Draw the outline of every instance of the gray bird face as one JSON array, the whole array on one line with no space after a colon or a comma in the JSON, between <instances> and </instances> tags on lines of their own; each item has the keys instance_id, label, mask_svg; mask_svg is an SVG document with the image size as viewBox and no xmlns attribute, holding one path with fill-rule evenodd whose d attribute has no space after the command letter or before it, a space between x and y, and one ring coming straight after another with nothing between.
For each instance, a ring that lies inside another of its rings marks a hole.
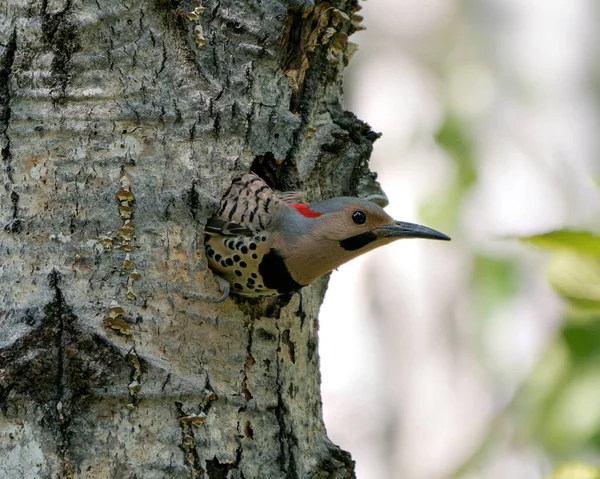
<instances>
[{"instance_id":1,"label":"gray bird face","mask_svg":"<svg viewBox=\"0 0 600 479\"><path fill-rule=\"evenodd\" d=\"M321 214L314 218L303 218L304 234L297 236L294 246L288 253L292 273L301 284L308 284L318 277L334 269L357 256L383 245L402 238L421 238L449 240L448 236L426 227L415 224L396 221L377 205L367 200L347 197L340 197L308 205L311 211Z\"/></svg>"},{"instance_id":2,"label":"gray bird face","mask_svg":"<svg viewBox=\"0 0 600 479\"><path fill-rule=\"evenodd\" d=\"M358 250L371 243L386 243L403 238L420 238L444 240L449 240L449 237L435 230L419 225L395 220L376 204L366 200L342 197L324 201L310 206L314 210L324 214L320 219L327 224L325 237L339 241L341 246L347 250Z\"/></svg>"}]
</instances>

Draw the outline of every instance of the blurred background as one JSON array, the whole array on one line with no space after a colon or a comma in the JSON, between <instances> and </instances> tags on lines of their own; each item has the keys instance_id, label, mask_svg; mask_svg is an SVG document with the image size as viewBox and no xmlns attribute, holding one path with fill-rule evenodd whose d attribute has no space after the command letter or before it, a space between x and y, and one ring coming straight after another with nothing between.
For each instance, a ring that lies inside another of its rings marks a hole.
<instances>
[{"instance_id":1,"label":"blurred background","mask_svg":"<svg viewBox=\"0 0 600 479\"><path fill-rule=\"evenodd\" d=\"M452 243L417 240L403 240L357 259L334 272L320 316L320 347L325 418L331 440L352 453L359 479L520 478L600 479L600 302L600 240L593 232L600 230L599 146L600 94L600 4L595 0L371 0L362 2L365 30L351 37L360 47L347 69L345 84L346 107L384 136L376 142L371 164L391 202L387 211L397 219L422 223L452 236Z\"/></svg>"}]
</instances>

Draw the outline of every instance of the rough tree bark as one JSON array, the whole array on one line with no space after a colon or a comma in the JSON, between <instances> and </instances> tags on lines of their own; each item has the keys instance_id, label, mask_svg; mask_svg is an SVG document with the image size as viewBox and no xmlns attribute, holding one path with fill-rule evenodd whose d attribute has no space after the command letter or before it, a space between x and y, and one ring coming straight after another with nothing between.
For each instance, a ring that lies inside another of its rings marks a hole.
<instances>
[{"instance_id":1,"label":"rough tree bark","mask_svg":"<svg viewBox=\"0 0 600 479\"><path fill-rule=\"evenodd\" d=\"M255 0L208 0L204 3L140 0L4 0L0 2L0 281L0 477L179 478L255 478L354 477L352 460L328 440L322 419L317 348L317 313L327 284L325 279L293 296L269 302L228 299L219 305L206 300L220 295L204 256L203 228L232 179L252 168L280 190L303 188L309 200L341 194L367 195L380 192L367 164L375 133L340 106L342 70L354 48L346 40L357 28L357 0L331 0L326 2Z\"/></svg>"}]
</instances>

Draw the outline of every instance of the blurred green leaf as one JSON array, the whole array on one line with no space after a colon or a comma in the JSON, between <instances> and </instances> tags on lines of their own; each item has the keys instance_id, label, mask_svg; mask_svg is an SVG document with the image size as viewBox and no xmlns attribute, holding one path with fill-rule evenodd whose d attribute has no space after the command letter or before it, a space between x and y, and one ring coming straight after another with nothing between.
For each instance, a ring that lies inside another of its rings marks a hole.
<instances>
[{"instance_id":1,"label":"blurred green leaf","mask_svg":"<svg viewBox=\"0 0 600 479\"><path fill-rule=\"evenodd\" d=\"M532 430L538 441L554 454L569 454L579 450L600 446L600 324L600 298L600 238L591 233L562 230L521 239L554 251L548 266L548 281L558 294L568 301L570 307L557 339L542 357L524 387L519 401L525 413L522 418L523 431ZM581 473L599 479L598 470L584 464L568 464L556 471L552 478L579 478Z\"/></svg>"},{"instance_id":2,"label":"blurred green leaf","mask_svg":"<svg viewBox=\"0 0 600 479\"><path fill-rule=\"evenodd\" d=\"M566 250L584 254L596 255L600 256L600 236L594 234L590 232L584 231L558 230L538 235L521 237L520 239L540 247L548 249L553 251Z\"/></svg>"},{"instance_id":3,"label":"blurred green leaf","mask_svg":"<svg viewBox=\"0 0 600 479\"><path fill-rule=\"evenodd\" d=\"M586 362L592 360L596 360L600 366L600 321L586 322L585 323L571 322L565 323L562 330L562 336L574 361L579 362Z\"/></svg>"},{"instance_id":4,"label":"blurred green leaf","mask_svg":"<svg viewBox=\"0 0 600 479\"><path fill-rule=\"evenodd\" d=\"M552 256L548 269L548 279L552 287L575 308L586 311L600 314L600 257L562 252Z\"/></svg>"},{"instance_id":5,"label":"blurred green leaf","mask_svg":"<svg viewBox=\"0 0 600 479\"><path fill-rule=\"evenodd\" d=\"M518 273L516 265L513 261L482 255L476 255L473 259L473 264L471 284L476 288L475 300L477 301L480 312L480 316L485 318L499 306L503 304L517 292Z\"/></svg>"},{"instance_id":6,"label":"blurred green leaf","mask_svg":"<svg viewBox=\"0 0 600 479\"><path fill-rule=\"evenodd\" d=\"M573 369L573 362L567 344L560 339L549 344L547 348L539 359L531 373L523 384L515 404L516 411L519 411L519 426L525 438L533 435L537 436L538 441L543 442L548 416L560 391L565 388Z\"/></svg>"},{"instance_id":7,"label":"blurred green leaf","mask_svg":"<svg viewBox=\"0 0 600 479\"><path fill-rule=\"evenodd\" d=\"M600 479L600 469L596 466L588 464L572 462L568 462L557 467L552 476L551 479Z\"/></svg>"},{"instance_id":8,"label":"blurred green leaf","mask_svg":"<svg viewBox=\"0 0 600 479\"><path fill-rule=\"evenodd\" d=\"M423 202L420 208L420 216L424 221L437 225L441 228L450 229L457 222L460 211L460 204L465 193L476 181L477 177L472 142L469 135L469 126L460 121L455 115L448 114L434 137L436 142L447 152L455 167L456 175L447 189L443 189Z\"/></svg>"},{"instance_id":9,"label":"blurred green leaf","mask_svg":"<svg viewBox=\"0 0 600 479\"><path fill-rule=\"evenodd\" d=\"M597 406L600 402L600 323L566 323L556 341L551 343L524 384L515 403L522 437L529 438L532 434L550 453L562 455L593 446L593 442L600 432L600 410Z\"/></svg>"},{"instance_id":10,"label":"blurred green leaf","mask_svg":"<svg viewBox=\"0 0 600 479\"><path fill-rule=\"evenodd\" d=\"M600 431L600 383L600 370L594 362L574 368L568 376L568 380L564 386L556 391L556 395L545 412L545 417L539 432L541 442L551 451L564 453L580 449Z\"/></svg>"},{"instance_id":11,"label":"blurred green leaf","mask_svg":"<svg viewBox=\"0 0 600 479\"><path fill-rule=\"evenodd\" d=\"M590 438L589 443L591 447L592 447L598 451L600 451L600 429L595 435Z\"/></svg>"},{"instance_id":12,"label":"blurred green leaf","mask_svg":"<svg viewBox=\"0 0 600 479\"><path fill-rule=\"evenodd\" d=\"M425 223L434 224L440 229L450 231L458 221L460 210L460 206L464 191L457 183L448 189L437 192L423 201L419 208L419 217Z\"/></svg>"},{"instance_id":13,"label":"blurred green leaf","mask_svg":"<svg viewBox=\"0 0 600 479\"><path fill-rule=\"evenodd\" d=\"M458 118L452 115L448 115L435 136L436 141L451 157L458 168L457 183L464 189L469 187L477 180L476 171L474 163L472 142L467 133L470 129L460 122Z\"/></svg>"}]
</instances>

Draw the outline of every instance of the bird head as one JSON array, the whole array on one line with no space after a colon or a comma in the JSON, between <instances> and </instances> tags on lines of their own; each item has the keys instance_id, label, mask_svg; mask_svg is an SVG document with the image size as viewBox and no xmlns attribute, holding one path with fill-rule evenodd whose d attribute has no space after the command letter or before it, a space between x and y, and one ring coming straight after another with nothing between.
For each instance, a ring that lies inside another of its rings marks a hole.
<instances>
[{"instance_id":1,"label":"bird head","mask_svg":"<svg viewBox=\"0 0 600 479\"><path fill-rule=\"evenodd\" d=\"M336 268L342 264L366 252L399 239L412 238L419 238L443 240L450 240L449 237L435 230L416 224L398 221L394 219L375 203L368 200L349 197L339 197L307 205L299 204L292 204L293 211L288 214L288 225L282 225L285 243L292 246L286 256L286 262L294 279L301 284L308 284L318 277Z\"/></svg>"}]
</instances>

